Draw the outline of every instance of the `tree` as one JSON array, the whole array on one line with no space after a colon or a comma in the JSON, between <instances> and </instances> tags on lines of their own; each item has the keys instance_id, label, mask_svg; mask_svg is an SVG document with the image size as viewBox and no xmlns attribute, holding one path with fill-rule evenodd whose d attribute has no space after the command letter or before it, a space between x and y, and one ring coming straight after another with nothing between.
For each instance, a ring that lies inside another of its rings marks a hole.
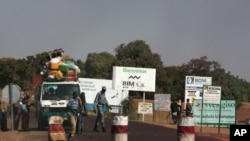
<instances>
[{"instance_id":1,"label":"tree","mask_svg":"<svg viewBox=\"0 0 250 141\"><path fill-rule=\"evenodd\" d=\"M26 60L24 59L20 59L16 60L16 72L15 72L19 79L13 82L16 84L21 87L22 90L26 91L30 91L32 88L32 77L36 70L36 69L32 67L32 64L28 64L30 63Z\"/></svg>"},{"instance_id":2,"label":"tree","mask_svg":"<svg viewBox=\"0 0 250 141\"><path fill-rule=\"evenodd\" d=\"M203 56L197 59L191 59L187 64L183 64L182 67L183 72L187 73L186 74L186 75L190 75L193 74L191 75L204 76L210 76L212 71L217 70L215 69L220 69L220 67L221 67L219 63L215 61L209 61L207 56Z\"/></svg>"},{"instance_id":3,"label":"tree","mask_svg":"<svg viewBox=\"0 0 250 141\"><path fill-rule=\"evenodd\" d=\"M212 77L212 85L217 86L221 86L222 88L221 94L223 100L236 100L237 105L239 106L241 101L248 101L250 97L249 94L250 93L249 88L250 84L249 83L239 79L231 74L229 71L227 74L223 68L222 69L219 63L215 61L209 61L207 57L205 56L204 56L197 59L191 59L187 64L183 64L181 67L181 73L185 76L189 75L200 76L205 76ZM185 83L181 84L185 86Z\"/></svg>"},{"instance_id":4,"label":"tree","mask_svg":"<svg viewBox=\"0 0 250 141\"><path fill-rule=\"evenodd\" d=\"M115 52L116 60L114 64L116 66L138 67L147 68L155 68L156 70L156 92L163 92L163 87L167 86L166 85L166 79L167 79L163 68L163 64L159 55L155 53L152 53L151 49L150 49L149 45L146 44L145 41L140 40L136 40L134 41L127 44L128 45L123 44L119 45L116 49L115 47ZM147 95L151 98L153 98L153 97L152 93L151 95Z\"/></svg>"},{"instance_id":5,"label":"tree","mask_svg":"<svg viewBox=\"0 0 250 141\"><path fill-rule=\"evenodd\" d=\"M84 62L80 61L82 60L77 60L75 64L79 67L80 71L79 77L85 77L86 75L85 69L85 65Z\"/></svg>"},{"instance_id":6,"label":"tree","mask_svg":"<svg viewBox=\"0 0 250 141\"><path fill-rule=\"evenodd\" d=\"M16 70L16 63L14 58L3 58L1 59L0 60L0 71L1 69L0 73L1 83L0 81L1 85L1 89L2 88L6 85L10 83L13 83L14 81L19 79L15 72Z\"/></svg>"},{"instance_id":7,"label":"tree","mask_svg":"<svg viewBox=\"0 0 250 141\"><path fill-rule=\"evenodd\" d=\"M106 52L101 52L103 53L92 53L88 54L85 66L86 72L86 77L91 78L97 78L108 79L112 79L112 66L115 60L115 57L112 55Z\"/></svg>"},{"instance_id":8,"label":"tree","mask_svg":"<svg viewBox=\"0 0 250 141\"><path fill-rule=\"evenodd\" d=\"M164 68L168 79L167 80L167 84L165 88L164 86L164 92L167 93L171 94L171 98L174 99L184 99L185 82L185 77L182 73L181 71L181 67L179 66L168 66L170 67L166 67Z\"/></svg>"}]
</instances>

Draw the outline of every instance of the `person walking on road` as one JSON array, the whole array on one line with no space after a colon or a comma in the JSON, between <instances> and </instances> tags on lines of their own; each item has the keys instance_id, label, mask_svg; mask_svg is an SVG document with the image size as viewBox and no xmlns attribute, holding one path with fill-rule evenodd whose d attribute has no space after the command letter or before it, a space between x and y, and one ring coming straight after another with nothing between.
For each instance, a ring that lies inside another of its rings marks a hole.
<instances>
[{"instance_id":1,"label":"person walking on road","mask_svg":"<svg viewBox=\"0 0 250 141\"><path fill-rule=\"evenodd\" d=\"M186 116L192 116L192 106L189 99L187 99L186 102Z\"/></svg>"},{"instance_id":2,"label":"person walking on road","mask_svg":"<svg viewBox=\"0 0 250 141\"><path fill-rule=\"evenodd\" d=\"M171 107L172 119L174 124L176 124L178 116L180 115L180 109L179 105L178 105L176 100L174 100L171 104L170 109Z\"/></svg>"},{"instance_id":3,"label":"person walking on road","mask_svg":"<svg viewBox=\"0 0 250 141\"><path fill-rule=\"evenodd\" d=\"M94 112L97 113L97 116L94 128L93 130L98 132L99 131L98 127L101 123L102 128L102 132L106 132L105 125L104 113L104 109L105 105L110 109L112 109L107 100L105 95L106 89L105 85L104 87L103 85L101 91L98 92L95 98L94 103Z\"/></svg>"},{"instance_id":4,"label":"person walking on road","mask_svg":"<svg viewBox=\"0 0 250 141\"><path fill-rule=\"evenodd\" d=\"M87 114L86 103L85 94L84 92L80 92L82 93L76 98L80 101L81 101L80 113L77 115L76 131L77 134L81 134L83 131L83 116L87 116L88 112Z\"/></svg>"},{"instance_id":5,"label":"person walking on road","mask_svg":"<svg viewBox=\"0 0 250 141\"><path fill-rule=\"evenodd\" d=\"M14 109L13 107L14 115L14 130L19 130L20 129L20 125L19 127L22 115L21 105L22 103L22 99L20 99L15 103L13 104L14 106L13 105Z\"/></svg>"},{"instance_id":6,"label":"person walking on road","mask_svg":"<svg viewBox=\"0 0 250 141\"><path fill-rule=\"evenodd\" d=\"M29 105L30 96L27 94L26 93L23 99L22 98L21 111L21 116L22 114L21 121L21 125L22 131L28 131L29 125L29 120L30 104Z\"/></svg>"},{"instance_id":7,"label":"person walking on road","mask_svg":"<svg viewBox=\"0 0 250 141\"><path fill-rule=\"evenodd\" d=\"M68 137L68 139L69 139L74 136L76 132L76 128L77 116L80 112L81 102L77 99L78 95L77 92L73 92L72 97L67 104L67 108L70 122L71 126L71 131Z\"/></svg>"}]
</instances>

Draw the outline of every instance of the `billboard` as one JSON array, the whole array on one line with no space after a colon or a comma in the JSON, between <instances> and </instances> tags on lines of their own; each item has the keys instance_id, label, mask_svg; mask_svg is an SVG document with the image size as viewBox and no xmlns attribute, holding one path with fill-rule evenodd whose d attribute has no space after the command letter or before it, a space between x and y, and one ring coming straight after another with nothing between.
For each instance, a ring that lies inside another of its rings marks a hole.
<instances>
[{"instance_id":1,"label":"billboard","mask_svg":"<svg viewBox=\"0 0 250 141\"><path fill-rule=\"evenodd\" d=\"M192 104L193 100L198 99L202 99L203 95L203 85L212 85L212 77L193 76L186 76L185 87L185 103L188 98Z\"/></svg>"},{"instance_id":2,"label":"billboard","mask_svg":"<svg viewBox=\"0 0 250 141\"><path fill-rule=\"evenodd\" d=\"M221 100L221 104L215 104L203 103L203 106L202 104L202 100L194 100L193 105L193 114L194 120L196 125L200 125L202 121L202 125L205 125L213 127L218 127L220 121L220 126L223 127L230 127L230 124L235 124L236 120L236 113L235 108L236 110L236 105L235 100ZM201 117L201 113L202 115L202 120Z\"/></svg>"},{"instance_id":3,"label":"billboard","mask_svg":"<svg viewBox=\"0 0 250 141\"><path fill-rule=\"evenodd\" d=\"M121 89L135 91L142 91L155 92L156 71L156 69L152 68L144 68L126 67L114 66L113 69L113 88L116 89Z\"/></svg>"}]
</instances>

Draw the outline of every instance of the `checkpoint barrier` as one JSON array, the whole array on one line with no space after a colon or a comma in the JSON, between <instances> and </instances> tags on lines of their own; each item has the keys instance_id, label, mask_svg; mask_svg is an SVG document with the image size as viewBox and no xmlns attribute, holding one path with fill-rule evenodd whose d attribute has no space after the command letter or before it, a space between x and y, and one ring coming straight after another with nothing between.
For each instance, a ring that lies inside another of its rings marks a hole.
<instances>
[{"instance_id":1,"label":"checkpoint barrier","mask_svg":"<svg viewBox=\"0 0 250 141\"><path fill-rule=\"evenodd\" d=\"M247 124L245 125L250 125L250 119L246 119L245 123Z\"/></svg>"},{"instance_id":2,"label":"checkpoint barrier","mask_svg":"<svg viewBox=\"0 0 250 141\"><path fill-rule=\"evenodd\" d=\"M66 136L65 131L62 125L64 120L63 117L59 116L51 116L50 118L49 116L48 123L48 141L66 141Z\"/></svg>"},{"instance_id":3,"label":"checkpoint barrier","mask_svg":"<svg viewBox=\"0 0 250 141\"><path fill-rule=\"evenodd\" d=\"M179 117L177 121L178 126L177 127L177 133L178 131L177 137L177 141L195 141L195 131L194 118L192 117L182 116L184 117Z\"/></svg>"},{"instance_id":4,"label":"checkpoint barrier","mask_svg":"<svg viewBox=\"0 0 250 141\"><path fill-rule=\"evenodd\" d=\"M112 137L111 141L128 141L128 117L126 116L114 116L111 129Z\"/></svg>"}]
</instances>

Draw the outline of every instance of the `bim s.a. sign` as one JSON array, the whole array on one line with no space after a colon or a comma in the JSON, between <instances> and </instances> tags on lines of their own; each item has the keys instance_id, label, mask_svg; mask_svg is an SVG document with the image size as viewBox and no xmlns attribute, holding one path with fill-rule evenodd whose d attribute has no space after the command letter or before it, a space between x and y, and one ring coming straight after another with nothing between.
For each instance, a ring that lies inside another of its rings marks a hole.
<instances>
[{"instance_id":1,"label":"bim s.a. sign","mask_svg":"<svg viewBox=\"0 0 250 141\"><path fill-rule=\"evenodd\" d=\"M154 92L155 90L156 71L156 69L150 68L142 68L126 67L122 67L114 66L113 69L113 89L123 89L135 91L145 91Z\"/></svg>"},{"instance_id":2,"label":"bim s.a. sign","mask_svg":"<svg viewBox=\"0 0 250 141\"><path fill-rule=\"evenodd\" d=\"M202 99L203 95L202 96L203 92L203 85L212 85L212 77L193 76L186 76L185 85L185 102L188 99L192 100L189 102L193 103L191 102L195 99Z\"/></svg>"}]
</instances>

